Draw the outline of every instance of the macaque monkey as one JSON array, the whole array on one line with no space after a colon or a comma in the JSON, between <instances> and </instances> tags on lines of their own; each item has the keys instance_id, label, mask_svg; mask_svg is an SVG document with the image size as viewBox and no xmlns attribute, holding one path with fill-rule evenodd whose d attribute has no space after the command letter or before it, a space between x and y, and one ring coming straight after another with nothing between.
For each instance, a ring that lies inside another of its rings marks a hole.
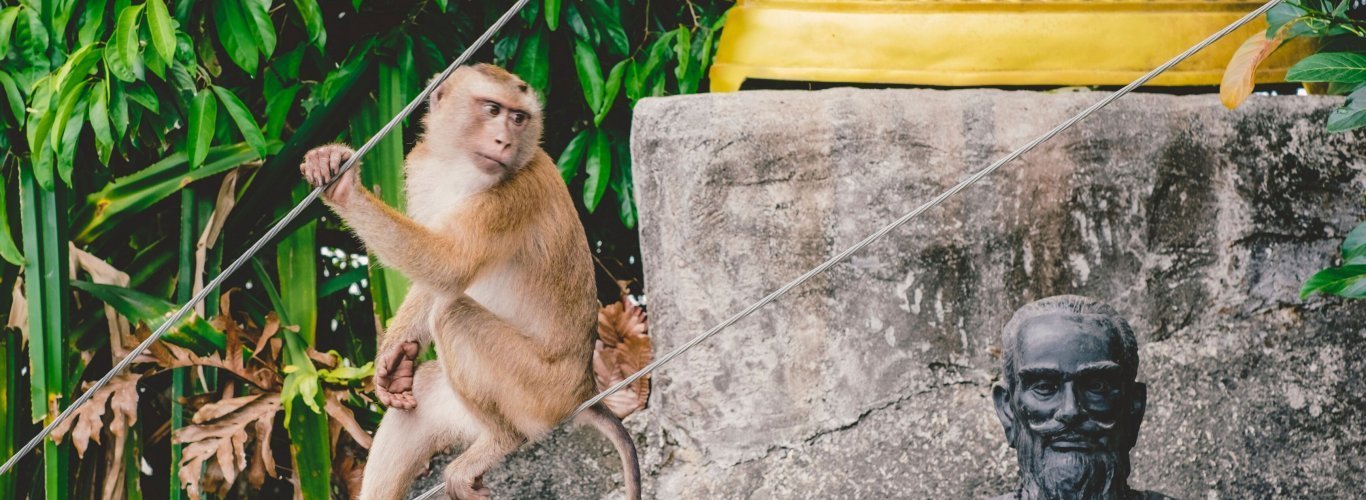
<instances>
[{"instance_id":1,"label":"macaque monkey","mask_svg":"<svg viewBox=\"0 0 1366 500\"><path fill-rule=\"evenodd\" d=\"M541 438L595 392L591 366L598 306L589 248L572 201L552 159L540 148L543 125L539 100L522 79L500 68L483 64L460 68L432 93L422 136L405 160L408 214L390 208L359 183L354 167L324 192L323 199L383 265L396 269L412 280L410 291L378 344L375 381L377 397L390 408L378 428L365 470L360 499L400 499L434 453L462 443L467 448L444 470L445 492L454 499L489 498L483 474L522 443ZM639 499L639 468L633 441L618 419L600 404L577 417L608 437L622 458L628 498ZM354 152L336 143L309 151L300 167L305 178L314 186L324 185ZM434 343L439 361L417 365L418 352Z\"/></svg>"}]
</instances>

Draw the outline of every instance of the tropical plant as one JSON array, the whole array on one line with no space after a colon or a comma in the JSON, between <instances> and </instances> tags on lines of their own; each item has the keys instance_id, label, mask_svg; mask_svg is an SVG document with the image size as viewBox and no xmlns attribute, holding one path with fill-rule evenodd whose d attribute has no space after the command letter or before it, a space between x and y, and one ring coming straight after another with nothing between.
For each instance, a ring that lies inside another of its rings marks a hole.
<instances>
[{"instance_id":1,"label":"tropical plant","mask_svg":"<svg viewBox=\"0 0 1366 500\"><path fill-rule=\"evenodd\" d=\"M1302 82L1318 93L1347 96L1342 106L1328 115L1326 127L1329 132L1341 133L1366 127L1366 0L1288 0L1267 12L1268 31L1251 36L1235 54L1227 67L1221 87L1221 99L1230 110L1242 103L1253 90L1256 67L1279 47L1296 38L1310 38L1317 46L1316 52L1297 62L1287 71L1286 80ZM1358 299L1366 298L1366 223L1362 223L1349 233L1341 245L1342 265L1320 270L1304 283L1299 292L1302 299L1320 293Z\"/></svg>"},{"instance_id":2,"label":"tropical plant","mask_svg":"<svg viewBox=\"0 0 1366 500\"><path fill-rule=\"evenodd\" d=\"M178 304L186 301L308 192L295 169L304 151L336 139L357 144L368 139L508 5L494 0L400 2L283 0L0 0L0 274L0 312L9 311L0 340L0 451L7 457ZM382 410L364 395L375 337L407 290L403 278L374 266L338 223L315 205L240 272L165 337L166 341L84 406L36 456L0 479L0 498L121 497L246 494L318 498L352 490L361 465L364 429L374 429ZM604 276L601 297L614 302L622 292L609 276L620 276L641 292L629 153L630 107L644 97L695 92L703 87L727 3L709 0L660 5L644 0L537 0L474 57L509 67L533 84L547 101L546 149L553 153L578 204ZM400 163L419 131L412 118L388 136L364 159L363 180L391 204L403 206ZM617 316L635 319L604 372L616 377L642 360L643 316L623 305Z\"/></svg>"},{"instance_id":3,"label":"tropical plant","mask_svg":"<svg viewBox=\"0 0 1366 500\"><path fill-rule=\"evenodd\" d=\"M1342 107L1329 114L1326 127L1331 132L1344 132L1366 126L1366 21L1361 18L1366 12L1366 3L1361 0L1288 0L1267 11L1266 18L1269 26L1265 34L1254 34L1237 50L1226 69L1220 91L1222 102L1231 109L1242 103L1253 91L1256 68L1277 49L1293 39L1312 38L1318 50L1295 64L1287 71L1286 80L1316 84L1314 89L1327 94L1348 96Z\"/></svg>"}]
</instances>

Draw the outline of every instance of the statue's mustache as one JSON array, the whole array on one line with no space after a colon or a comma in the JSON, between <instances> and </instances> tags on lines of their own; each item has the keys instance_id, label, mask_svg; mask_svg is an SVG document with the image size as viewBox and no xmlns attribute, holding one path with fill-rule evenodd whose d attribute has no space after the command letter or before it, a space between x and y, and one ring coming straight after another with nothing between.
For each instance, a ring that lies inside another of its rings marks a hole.
<instances>
[{"instance_id":1,"label":"statue's mustache","mask_svg":"<svg viewBox=\"0 0 1366 500\"><path fill-rule=\"evenodd\" d=\"M1027 424L1034 433L1042 437L1044 441L1069 440L1092 440L1102 434L1111 430L1118 424L1114 421L1107 421L1087 418L1078 423L1070 423L1051 418L1040 422L1028 422Z\"/></svg>"}]
</instances>

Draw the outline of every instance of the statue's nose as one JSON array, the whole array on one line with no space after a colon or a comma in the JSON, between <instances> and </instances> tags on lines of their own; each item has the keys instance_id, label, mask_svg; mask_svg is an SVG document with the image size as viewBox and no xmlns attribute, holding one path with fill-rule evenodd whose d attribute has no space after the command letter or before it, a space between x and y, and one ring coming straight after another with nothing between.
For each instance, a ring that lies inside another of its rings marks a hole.
<instances>
[{"instance_id":1,"label":"statue's nose","mask_svg":"<svg viewBox=\"0 0 1366 500\"><path fill-rule=\"evenodd\" d=\"M1056 410L1054 414L1054 419L1060 422L1068 424L1076 423L1081 415L1076 396L1071 383L1067 382L1060 395L1062 399L1060 405Z\"/></svg>"}]
</instances>

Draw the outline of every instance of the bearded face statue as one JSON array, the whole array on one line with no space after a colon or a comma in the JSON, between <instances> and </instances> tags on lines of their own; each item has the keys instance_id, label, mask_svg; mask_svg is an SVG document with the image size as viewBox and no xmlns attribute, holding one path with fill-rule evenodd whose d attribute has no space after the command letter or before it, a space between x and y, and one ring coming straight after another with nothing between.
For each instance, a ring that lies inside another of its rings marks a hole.
<instances>
[{"instance_id":1,"label":"bearded face statue","mask_svg":"<svg viewBox=\"0 0 1366 500\"><path fill-rule=\"evenodd\" d=\"M1141 497L1128 489L1129 452L1135 443L1146 403L1146 386L1135 381L1137 360L1136 346L1127 324L1105 305L1085 299L1094 309L1079 307L1077 302L1066 303L1073 307L1025 307L1013 318L1003 336L1006 366L1002 381L993 389L994 403L1009 442L1017 450L1021 479L1017 499L1117 499Z\"/></svg>"}]
</instances>

